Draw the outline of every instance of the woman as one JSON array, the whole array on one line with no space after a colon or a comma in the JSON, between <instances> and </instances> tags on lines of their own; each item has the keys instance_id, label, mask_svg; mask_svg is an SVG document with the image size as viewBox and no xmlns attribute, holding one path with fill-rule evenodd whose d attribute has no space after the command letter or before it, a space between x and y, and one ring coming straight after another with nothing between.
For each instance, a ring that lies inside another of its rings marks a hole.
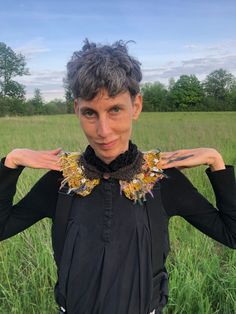
<instances>
[{"instance_id":1,"label":"woman","mask_svg":"<svg viewBox=\"0 0 236 314\"><path fill-rule=\"evenodd\" d=\"M55 258L58 268L58 280L55 290L56 299L60 307L60 313L79 314L113 313L122 314L137 314L160 313L168 300L167 283L167 273L165 267L165 261L168 254L168 221L171 216L180 215L201 231L216 240L232 248L236 248L236 194L234 170L233 166L226 166L220 153L212 148L200 148L161 153L156 150L143 153L130 140L132 129L132 121L138 119L142 108L142 98L139 87L142 76L139 62L128 54L126 45L121 41L109 46L102 46L86 41L81 51L75 52L68 66L68 81L74 97L74 109L89 143L84 153L63 153L61 149L46 151L35 151L27 149L15 149L2 159L0 171L0 211L1 241L23 230L44 217L51 217L53 222L52 235ZM214 208L192 185L179 169L195 167L200 165L208 165L206 172L213 187L219 209ZM50 169L18 204L12 206L17 180L24 167ZM58 191L65 186L68 193L73 195L69 210L68 220L64 221L66 228L65 238L58 238L58 228L57 215L65 210L61 201L57 207ZM57 250L60 245L64 250Z\"/></svg>"}]
</instances>

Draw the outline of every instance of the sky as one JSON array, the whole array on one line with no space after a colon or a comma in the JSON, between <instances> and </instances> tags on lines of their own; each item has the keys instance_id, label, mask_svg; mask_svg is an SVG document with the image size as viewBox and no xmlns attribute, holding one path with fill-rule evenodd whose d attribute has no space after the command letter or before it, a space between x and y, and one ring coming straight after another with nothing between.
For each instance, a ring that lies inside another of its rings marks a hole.
<instances>
[{"instance_id":1,"label":"sky","mask_svg":"<svg viewBox=\"0 0 236 314\"><path fill-rule=\"evenodd\" d=\"M236 76L236 0L141 0L115 0L89 0L83 1L77 0L21 0L0 0L0 41L11 47L16 53L21 53L25 56L30 75L15 79L26 86L27 98L32 97L35 89L39 87L46 102L56 98L63 99L64 95L63 79L66 75L66 65L74 52L81 49L84 39L105 44L109 44L118 40L131 41L128 46L130 54L137 58L141 63L143 75L142 83L159 81L167 85L170 78L178 79L181 74L195 74L200 80L204 80L209 73L222 67Z\"/></svg>"}]
</instances>

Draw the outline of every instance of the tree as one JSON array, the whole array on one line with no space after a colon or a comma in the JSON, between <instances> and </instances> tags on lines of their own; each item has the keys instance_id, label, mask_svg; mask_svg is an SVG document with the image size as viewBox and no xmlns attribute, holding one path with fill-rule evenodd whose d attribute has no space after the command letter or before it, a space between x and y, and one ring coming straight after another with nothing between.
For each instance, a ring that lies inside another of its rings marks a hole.
<instances>
[{"instance_id":1,"label":"tree","mask_svg":"<svg viewBox=\"0 0 236 314\"><path fill-rule=\"evenodd\" d=\"M42 91L38 88L37 87L34 91L34 97L28 100L28 105L32 107L34 114L42 114L43 112L43 100L41 92Z\"/></svg>"},{"instance_id":2,"label":"tree","mask_svg":"<svg viewBox=\"0 0 236 314\"><path fill-rule=\"evenodd\" d=\"M218 100L226 100L226 99L233 88L234 88L235 84L235 77L230 73L223 69L219 69L210 73L206 78L205 83L204 81L204 86L207 96L211 96L217 99Z\"/></svg>"},{"instance_id":3,"label":"tree","mask_svg":"<svg viewBox=\"0 0 236 314\"><path fill-rule=\"evenodd\" d=\"M175 84L176 83L174 78L172 77L169 79L168 90L171 90Z\"/></svg>"},{"instance_id":4,"label":"tree","mask_svg":"<svg viewBox=\"0 0 236 314\"><path fill-rule=\"evenodd\" d=\"M195 75L181 75L179 79L173 84L172 85L169 92L169 98L171 103L172 103L176 110L195 110L202 104L204 97L204 91L201 83Z\"/></svg>"},{"instance_id":5,"label":"tree","mask_svg":"<svg viewBox=\"0 0 236 314\"><path fill-rule=\"evenodd\" d=\"M31 101L32 103L32 105L36 106L34 107L39 107L43 105L43 98L41 92L42 91L38 88L37 87L34 91L34 96Z\"/></svg>"},{"instance_id":6,"label":"tree","mask_svg":"<svg viewBox=\"0 0 236 314\"><path fill-rule=\"evenodd\" d=\"M143 96L143 111L167 111L166 100L167 91L164 85L159 82L155 82L153 83L146 83L141 87L141 91Z\"/></svg>"},{"instance_id":7,"label":"tree","mask_svg":"<svg viewBox=\"0 0 236 314\"><path fill-rule=\"evenodd\" d=\"M67 78L64 78L63 80L64 90L65 88L65 93L66 103L67 113L74 113L74 101L73 94L68 82Z\"/></svg>"},{"instance_id":8,"label":"tree","mask_svg":"<svg viewBox=\"0 0 236 314\"><path fill-rule=\"evenodd\" d=\"M60 99L54 99L44 105L44 113L47 114L65 114L67 113L66 102Z\"/></svg>"},{"instance_id":9,"label":"tree","mask_svg":"<svg viewBox=\"0 0 236 314\"><path fill-rule=\"evenodd\" d=\"M236 83L232 88L232 89L229 95L229 110L231 110L235 111L236 109Z\"/></svg>"},{"instance_id":10,"label":"tree","mask_svg":"<svg viewBox=\"0 0 236 314\"><path fill-rule=\"evenodd\" d=\"M23 98L25 94L24 86L13 80L13 78L17 76L21 76L29 74L27 67L26 69L26 64L25 57L21 54L17 54L9 47L4 43L0 41L0 96L4 97Z\"/></svg>"}]
</instances>

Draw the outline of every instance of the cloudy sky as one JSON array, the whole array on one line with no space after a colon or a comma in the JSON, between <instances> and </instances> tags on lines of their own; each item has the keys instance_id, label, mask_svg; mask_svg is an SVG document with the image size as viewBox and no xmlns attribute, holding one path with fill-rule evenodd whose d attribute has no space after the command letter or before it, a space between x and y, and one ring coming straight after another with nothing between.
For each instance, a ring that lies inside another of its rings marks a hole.
<instances>
[{"instance_id":1,"label":"cloudy sky","mask_svg":"<svg viewBox=\"0 0 236 314\"><path fill-rule=\"evenodd\" d=\"M160 81L166 84L171 77L177 78L183 74L196 74L201 81L212 71L219 68L223 68L236 75L236 0L230 0L135 0L88 0L84 1L76 0L44 0L32 1L8 0L1 1L0 20L0 41L5 43L17 52L21 52L26 58L30 74L17 80L26 85L27 97L31 97L35 88L40 88L45 100L64 97L64 92L62 80L66 72L66 64L69 60L73 52L80 49L85 38L95 42L110 43L120 39L127 40L133 40L137 43L129 43L129 52L142 62L143 82L152 81Z\"/></svg>"}]
</instances>

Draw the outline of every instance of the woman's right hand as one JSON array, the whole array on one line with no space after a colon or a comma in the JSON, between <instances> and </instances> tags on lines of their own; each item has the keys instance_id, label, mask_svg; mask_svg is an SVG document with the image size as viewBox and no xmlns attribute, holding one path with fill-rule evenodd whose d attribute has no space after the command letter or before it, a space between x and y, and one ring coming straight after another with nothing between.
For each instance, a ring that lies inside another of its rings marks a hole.
<instances>
[{"instance_id":1,"label":"woman's right hand","mask_svg":"<svg viewBox=\"0 0 236 314\"><path fill-rule=\"evenodd\" d=\"M15 169L19 166L23 166L32 168L43 169L47 169L60 171L61 169L59 162L60 157L57 155L63 150L60 148L54 149L56 150L39 151L28 149L15 149L10 152L6 157L4 165L7 167Z\"/></svg>"}]
</instances>

